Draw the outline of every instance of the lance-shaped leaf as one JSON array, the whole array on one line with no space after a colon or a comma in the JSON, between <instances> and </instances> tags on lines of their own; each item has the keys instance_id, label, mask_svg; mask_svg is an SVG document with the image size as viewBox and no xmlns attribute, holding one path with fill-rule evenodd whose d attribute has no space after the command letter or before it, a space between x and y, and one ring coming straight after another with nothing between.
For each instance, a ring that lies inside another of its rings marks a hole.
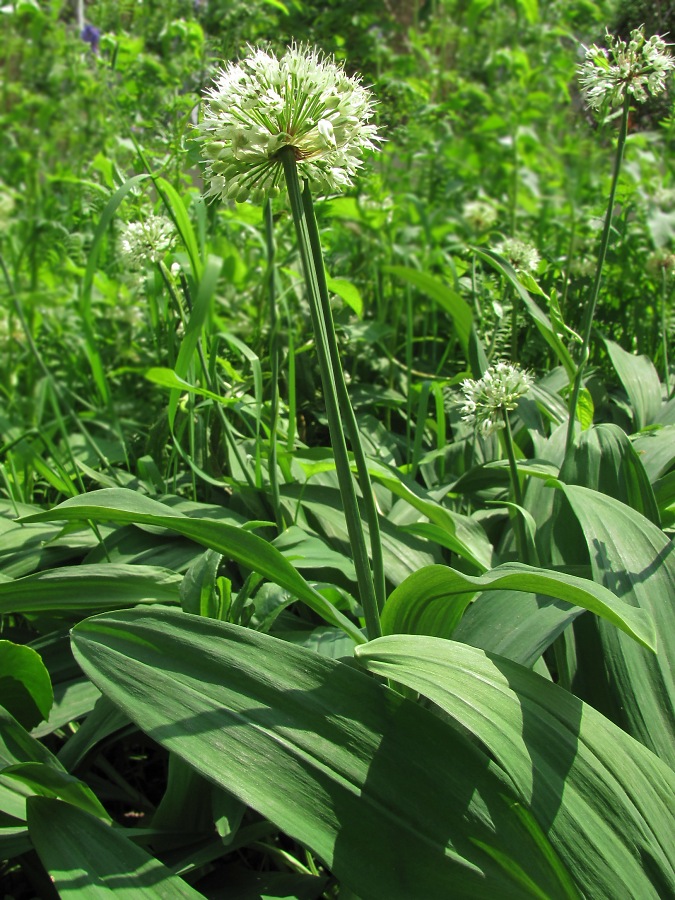
<instances>
[{"instance_id":1,"label":"lance-shaped leaf","mask_svg":"<svg viewBox=\"0 0 675 900\"><path fill-rule=\"evenodd\" d=\"M397 635L380 638L354 650L358 660L371 671L420 692L474 735L513 779L524 803L531 809L584 896L609 900L619 897L660 898L675 895L675 850L672 839L675 828L675 773L657 757L592 708L563 689L511 661L456 642L420 636Z\"/></svg>"},{"instance_id":2,"label":"lance-shaped leaf","mask_svg":"<svg viewBox=\"0 0 675 900\"><path fill-rule=\"evenodd\" d=\"M111 898L126 900L194 900L204 896L173 874L160 862L131 841L124 832L67 803L46 797L31 797L27 802L29 835L39 857L54 883L61 898Z\"/></svg>"},{"instance_id":3,"label":"lance-shaped leaf","mask_svg":"<svg viewBox=\"0 0 675 900\"><path fill-rule=\"evenodd\" d=\"M597 622L599 656L602 664L596 678L606 679L602 689L612 702L612 716L619 725L647 746L671 766L675 768L675 556L672 543L657 526L628 506L608 496L581 486L560 484L581 527L588 549L594 580L612 588L625 604L651 614L658 634L658 651L656 655L647 652L601 621Z\"/></svg>"},{"instance_id":4,"label":"lance-shaped leaf","mask_svg":"<svg viewBox=\"0 0 675 900\"><path fill-rule=\"evenodd\" d=\"M479 576L470 576L445 566L428 566L411 575L392 592L385 605L382 616L382 629L387 634L402 633L427 634L442 637L450 636L475 593L482 591L503 589L547 595L588 610L602 617L652 651L656 648L656 635L651 617L645 610L638 610L621 600L607 588L579 577L517 563L507 563Z\"/></svg>"},{"instance_id":5,"label":"lance-shaped leaf","mask_svg":"<svg viewBox=\"0 0 675 900\"><path fill-rule=\"evenodd\" d=\"M570 897L568 886L551 860L552 849L522 810L501 770L480 750L446 722L352 667L242 627L170 610L139 609L98 616L76 625L72 638L76 659L98 687L151 737L315 852L341 881L361 897L386 900L472 898Z\"/></svg>"},{"instance_id":6,"label":"lance-shaped leaf","mask_svg":"<svg viewBox=\"0 0 675 900\"><path fill-rule=\"evenodd\" d=\"M96 565L82 565L42 571L13 581L0 583L0 613L45 614L58 617L132 606L143 603L179 604L180 600L179 591L182 576L162 567L118 564Z\"/></svg>"},{"instance_id":7,"label":"lance-shaped leaf","mask_svg":"<svg viewBox=\"0 0 675 900\"><path fill-rule=\"evenodd\" d=\"M29 516L25 521L59 520L64 521L90 520L95 521L110 521L126 524L143 524L168 528L232 559L285 588L302 600L328 622L341 628L357 642L363 642L364 638L357 626L343 615L302 577L292 565L278 550L263 539L242 529L214 519L202 518L196 519L183 515L156 501L130 490L111 488L93 492L69 499L50 511Z\"/></svg>"}]
</instances>

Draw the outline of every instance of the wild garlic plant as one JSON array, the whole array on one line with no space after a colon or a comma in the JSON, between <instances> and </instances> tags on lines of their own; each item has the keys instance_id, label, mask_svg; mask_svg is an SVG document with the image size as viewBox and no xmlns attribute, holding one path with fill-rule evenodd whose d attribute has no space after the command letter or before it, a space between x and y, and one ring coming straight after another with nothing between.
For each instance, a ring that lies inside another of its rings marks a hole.
<instances>
[{"instance_id":1,"label":"wild garlic plant","mask_svg":"<svg viewBox=\"0 0 675 900\"><path fill-rule=\"evenodd\" d=\"M381 140L372 121L375 101L357 77L349 76L333 59L305 45L292 44L281 58L268 49L249 47L249 54L239 62L229 64L219 72L213 87L207 89L202 122L196 127L206 165L207 198L265 203L269 254L273 252L271 202L285 183L294 222L309 304L337 475L355 567L368 638L381 635L379 616L385 597L384 569L376 506L356 420L348 394L333 322L320 240L312 199L312 189L333 193L351 186L365 152L378 149ZM371 567L347 447L347 438L350 442L363 497L370 536Z\"/></svg>"},{"instance_id":2,"label":"wild garlic plant","mask_svg":"<svg viewBox=\"0 0 675 900\"><path fill-rule=\"evenodd\" d=\"M658 34L646 39L642 27L631 32L631 37L628 43L607 32L607 48L600 48L596 44L586 49L586 59L578 68L579 80L588 106L605 118L612 118L616 109L620 109L620 119L612 178L593 282L584 310L581 332L582 344L571 394L569 421L566 442L566 450L573 445L578 402L584 374L590 353L590 338L610 235L617 187L628 131L629 110L633 102L644 103L649 95L656 96L666 90L666 78L675 68L675 60L667 49L669 45Z\"/></svg>"}]
</instances>

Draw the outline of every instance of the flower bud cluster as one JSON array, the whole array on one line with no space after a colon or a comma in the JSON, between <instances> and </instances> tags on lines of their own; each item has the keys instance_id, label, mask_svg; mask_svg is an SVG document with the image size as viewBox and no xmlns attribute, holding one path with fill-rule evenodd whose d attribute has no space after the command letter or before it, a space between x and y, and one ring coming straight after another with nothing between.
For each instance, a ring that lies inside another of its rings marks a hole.
<instances>
[{"instance_id":1,"label":"flower bud cluster","mask_svg":"<svg viewBox=\"0 0 675 900\"><path fill-rule=\"evenodd\" d=\"M460 411L461 418L469 425L474 426L484 437L504 427L502 412L515 409L519 399L527 393L532 384L532 378L527 372L512 364L502 361L489 367L480 380L465 379L461 385L465 399Z\"/></svg>"},{"instance_id":2,"label":"flower bud cluster","mask_svg":"<svg viewBox=\"0 0 675 900\"><path fill-rule=\"evenodd\" d=\"M291 147L302 175L322 189L335 192L351 185L364 151L377 149L378 137L375 125L369 123L373 113L373 101L370 93L356 77L350 77L332 59L303 45L292 45L280 59L266 49L250 47L250 54L239 63L231 63L221 70L213 87L207 89L203 120L196 128L206 163L207 197L259 202L278 193L282 175L281 149Z\"/></svg>"},{"instance_id":3,"label":"flower bud cluster","mask_svg":"<svg viewBox=\"0 0 675 900\"><path fill-rule=\"evenodd\" d=\"M580 81L588 106L597 110L609 102L610 108L622 105L627 94L641 104L648 99L648 92L654 97L666 89L666 75L675 68L675 61L667 49L668 45L658 34L646 39L642 27L632 31L629 43L607 33L608 49L594 45L586 50L586 60L578 69Z\"/></svg>"},{"instance_id":4,"label":"flower bud cluster","mask_svg":"<svg viewBox=\"0 0 675 900\"><path fill-rule=\"evenodd\" d=\"M143 221L134 222L127 225L120 237L119 244L119 252L124 263L130 268L139 268L148 262L157 262L161 260L169 249L173 246L175 239L175 231L172 222L163 216L150 215Z\"/></svg>"}]
</instances>

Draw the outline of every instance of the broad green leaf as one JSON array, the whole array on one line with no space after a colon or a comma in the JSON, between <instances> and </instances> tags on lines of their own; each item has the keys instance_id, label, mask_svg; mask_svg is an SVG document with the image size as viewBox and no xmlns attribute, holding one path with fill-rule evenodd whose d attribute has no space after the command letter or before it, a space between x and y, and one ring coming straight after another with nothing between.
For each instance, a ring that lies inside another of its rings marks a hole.
<instances>
[{"instance_id":1,"label":"broad green leaf","mask_svg":"<svg viewBox=\"0 0 675 900\"><path fill-rule=\"evenodd\" d=\"M129 839L121 829L112 826L67 803L42 797L34 797L28 801L28 827L31 840L41 861L54 883L60 897L69 900L114 898L124 900L189 900L203 896Z\"/></svg>"},{"instance_id":2,"label":"broad green leaf","mask_svg":"<svg viewBox=\"0 0 675 900\"><path fill-rule=\"evenodd\" d=\"M357 287L351 282L345 279L339 278L333 278L326 274L326 282L328 290L338 295L354 312L360 319L363 315L363 300Z\"/></svg>"},{"instance_id":3,"label":"broad green leaf","mask_svg":"<svg viewBox=\"0 0 675 900\"><path fill-rule=\"evenodd\" d=\"M641 460L649 478L652 483L671 469L675 461L675 425L667 425L658 429L646 431L631 438L632 443Z\"/></svg>"},{"instance_id":4,"label":"broad green leaf","mask_svg":"<svg viewBox=\"0 0 675 900\"><path fill-rule=\"evenodd\" d=\"M92 750L111 735L126 729L137 730L131 724L129 718L125 715L104 696L99 696L92 711L86 718L76 732L68 740L59 752L58 761L66 770L71 771L75 770Z\"/></svg>"},{"instance_id":5,"label":"broad green leaf","mask_svg":"<svg viewBox=\"0 0 675 900\"><path fill-rule=\"evenodd\" d=\"M33 762L25 762L2 768L2 779L5 784L10 780L15 780L25 786L32 795L60 798L77 807L109 822L110 817L90 787L75 777L49 763Z\"/></svg>"},{"instance_id":6,"label":"broad green leaf","mask_svg":"<svg viewBox=\"0 0 675 900\"><path fill-rule=\"evenodd\" d=\"M580 390L577 403L576 416L580 423L582 432L591 427L593 423L594 415L594 406L591 393L583 386Z\"/></svg>"},{"instance_id":7,"label":"broad green leaf","mask_svg":"<svg viewBox=\"0 0 675 900\"><path fill-rule=\"evenodd\" d=\"M54 685L54 702L47 721L31 729L31 735L36 738L40 738L52 733L67 724L82 718L92 711L100 694L98 690L88 679L81 678Z\"/></svg>"},{"instance_id":8,"label":"broad green leaf","mask_svg":"<svg viewBox=\"0 0 675 900\"><path fill-rule=\"evenodd\" d=\"M369 463L369 473L373 479L385 486L396 496L404 500L411 506L429 519L431 523L446 531L452 550L482 571L491 568L494 558L494 551L482 527L467 516L451 511L427 495L419 485L413 481L405 478L393 468L374 463L371 459Z\"/></svg>"},{"instance_id":9,"label":"broad green leaf","mask_svg":"<svg viewBox=\"0 0 675 900\"><path fill-rule=\"evenodd\" d=\"M614 721L675 768L675 559L671 541L650 521L626 505L610 497L581 486L560 484L583 533L588 548L594 581L610 588L627 605L650 614L658 637L658 654L651 654L602 621L591 623L597 628L602 654L602 668L606 682L602 687L614 701Z\"/></svg>"},{"instance_id":10,"label":"broad green leaf","mask_svg":"<svg viewBox=\"0 0 675 900\"><path fill-rule=\"evenodd\" d=\"M349 550L349 537L346 526L341 496L337 487L316 484L304 485L295 483L282 485L280 491L282 500L292 510L291 515L295 515L296 511L295 506L291 507L291 498L299 505L313 526L329 541L339 542L340 549ZM388 580L395 584L401 582L413 571L436 560L437 549L404 532L385 518L381 518L379 523L386 576ZM363 521L364 532L369 535L367 523Z\"/></svg>"},{"instance_id":11,"label":"broad green leaf","mask_svg":"<svg viewBox=\"0 0 675 900\"><path fill-rule=\"evenodd\" d=\"M675 893L675 849L671 838L675 827L675 774L659 759L594 710L563 689L508 660L450 641L427 637L395 635L378 639L354 650L358 660L371 671L422 693L478 740L512 778L522 800L532 812L584 897L613 899L618 897L661 898Z\"/></svg>"},{"instance_id":12,"label":"broad green leaf","mask_svg":"<svg viewBox=\"0 0 675 900\"><path fill-rule=\"evenodd\" d=\"M29 730L42 721L48 718L54 697L50 676L39 654L31 648L0 639L0 705L10 712L22 726Z\"/></svg>"},{"instance_id":13,"label":"broad green leaf","mask_svg":"<svg viewBox=\"0 0 675 900\"><path fill-rule=\"evenodd\" d=\"M67 773L58 759L45 747L28 733L8 712L0 708L0 823L11 825L25 821L25 806L27 797L36 794L44 794L61 796L83 808L107 818L107 814L91 789L85 784Z\"/></svg>"},{"instance_id":14,"label":"broad green leaf","mask_svg":"<svg viewBox=\"0 0 675 900\"><path fill-rule=\"evenodd\" d=\"M532 667L554 640L578 617L585 611L581 608L549 597L512 591L500 590L483 593L469 605L452 635L454 640L503 656L524 666Z\"/></svg>"},{"instance_id":15,"label":"broad green leaf","mask_svg":"<svg viewBox=\"0 0 675 900\"><path fill-rule=\"evenodd\" d=\"M507 563L479 576L466 575L446 566L429 566L413 574L394 590L387 600L382 615L382 626L384 634L405 633L450 637L473 595L481 591L502 589L547 595L591 611L625 632L645 647L655 650L657 637L651 617L621 601L607 588L576 576L516 563Z\"/></svg>"},{"instance_id":16,"label":"broad green leaf","mask_svg":"<svg viewBox=\"0 0 675 900\"><path fill-rule=\"evenodd\" d=\"M83 565L43 571L8 583L0 583L0 613L45 614L58 617L93 612L145 603L175 604L179 602L179 591L181 576L167 569L151 566L112 564L104 565Z\"/></svg>"},{"instance_id":17,"label":"broad green leaf","mask_svg":"<svg viewBox=\"0 0 675 900\"><path fill-rule=\"evenodd\" d=\"M657 372L651 360L645 356L636 356L623 350L619 345L608 339L604 340L612 363L628 395L633 410L636 430L640 430L657 419L659 411L662 405L660 380Z\"/></svg>"},{"instance_id":18,"label":"broad green leaf","mask_svg":"<svg viewBox=\"0 0 675 900\"><path fill-rule=\"evenodd\" d=\"M171 750L212 781L221 785L321 858L337 878L360 896L391 900L469 898L569 897L554 868L521 818L509 784L481 751L440 718L353 668L248 629L170 610L148 611L142 609L94 617L80 624L72 631L75 656L90 678L154 740Z\"/></svg>"},{"instance_id":19,"label":"broad green leaf","mask_svg":"<svg viewBox=\"0 0 675 900\"><path fill-rule=\"evenodd\" d=\"M74 521L84 520L153 525L168 528L196 542L227 556L285 588L301 599L328 622L341 628L359 642L365 640L358 627L337 610L297 572L278 550L261 538L242 529L219 521L206 518L194 519L181 514L158 502L126 489L104 489L73 498L46 512L28 517L29 521L57 520Z\"/></svg>"},{"instance_id":20,"label":"broad green leaf","mask_svg":"<svg viewBox=\"0 0 675 900\"><path fill-rule=\"evenodd\" d=\"M290 526L273 541L274 546L283 553L286 558L293 563L296 568L317 570L326 568L343 571L350 580L355 581L356 577L353 561L342 554L332 549L322 540L318 536L309 534L296 526Z\"/></svg>"},{"instance_id":21,"label":"broad green leaf","mask_svg":"<svg viewBox=\"0 0 675 900\"><path fill-rule=\"evenodd\" d=\"M576 444L565 460L560 472L560 479L568 484L579 484L589 487L629 505L655 523L659 524L659 513L649 479L638 454L623 430L612 424L601 424L581 433Z\"/></svg>"}]
</instances>

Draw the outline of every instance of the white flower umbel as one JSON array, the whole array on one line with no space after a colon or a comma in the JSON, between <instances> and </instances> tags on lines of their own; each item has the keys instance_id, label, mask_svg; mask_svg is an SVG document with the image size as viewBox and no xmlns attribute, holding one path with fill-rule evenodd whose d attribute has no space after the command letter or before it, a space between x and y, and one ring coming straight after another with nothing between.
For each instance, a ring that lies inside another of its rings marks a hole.
<instances>
[{"instance_id":1,"label":"white flower umbel","mask_svg":"<svg viewBox=\"0 0 675 900\"><path fill-rule=\"evenodd\" d=\"M506 426L501 412L515 409L520 398L527 393L532 383L532 378L527 372L509 363L503 361L490 366L479 380L465 379L461 384L465 399L460 411L461 417L467 424L475 427L484 437Z\"/></svg>"},{"instance_id":2,"label":"white flower umbel","mask_svg":"<svg viewBox=\"0 0 675 900\"><path fill-rule=\"evenodd\" d=\"M538 251L534 246L524 241L513 238L507 238L495 247L496 252L500 254L512 267L518 273L527 273L531 274L536 272L539 266L540 258Z\"/></svg>"},{"instance_id":3,"label":"white flower umbel","mask_svg":"<svg viewBox=\"0 0 675 900\"><path fill-rule=\"evenodd\" d=\"M147 262L159 262L173 245L175 238L175 232L174 227L170 220L162 216L150 215L143 221L129 223L124 230L119 241L119 252L126 265L130 268L139 268Z\"/></svg>"},{"instance_id":4,"label":"white flower umbel","mask_svg":"<svg viewBox=\"0 0 675 900\"><path fill-rule=\"evenodd\" d=\"M497 211L488 202L481 200L470 200L465 203L462 210L462 214L467 223L475 230L480 232L487 231L497 222Z\"/></svg>"},{"instance_id":5,"label":"white flower umbel","mask_svg":"<svg viewBox=\"0 0 675 900\"><path fill-rule=\"evenodd\" d=\"M206 162L207 197L260 202L266 197L277 193L284 174L279 151L286 147L292 147L301 174L322 190L339 191L350 185L366 150L375 150L380 139L375 125L370 123L374 105L371 95L357 77L349 77L333 59L303 45L292 45L280 59L269 50L251 47L249 55L238 63L230 63L220 71L214 86L207 90L203 121L196 126Z\"/></svg>"},{"instance_id":6,"label":"white flower umbel","mask_svg":"<svg viewBox=\"0 0 675 900\"><path fill-rule=\"evenodd\" d=\"M629 44L607 32L608 49L594 45L586 50L586 60L578 68L580 83L589 107L599 110L607 101L611 107L621 106L627 95L642 103L647 99L649 92L653 97L666 90L666 75L675 68L675 61L667 49L668 45L658 34L646 39L642 27L631 32Z\"/></svg>"}]
</instances>

